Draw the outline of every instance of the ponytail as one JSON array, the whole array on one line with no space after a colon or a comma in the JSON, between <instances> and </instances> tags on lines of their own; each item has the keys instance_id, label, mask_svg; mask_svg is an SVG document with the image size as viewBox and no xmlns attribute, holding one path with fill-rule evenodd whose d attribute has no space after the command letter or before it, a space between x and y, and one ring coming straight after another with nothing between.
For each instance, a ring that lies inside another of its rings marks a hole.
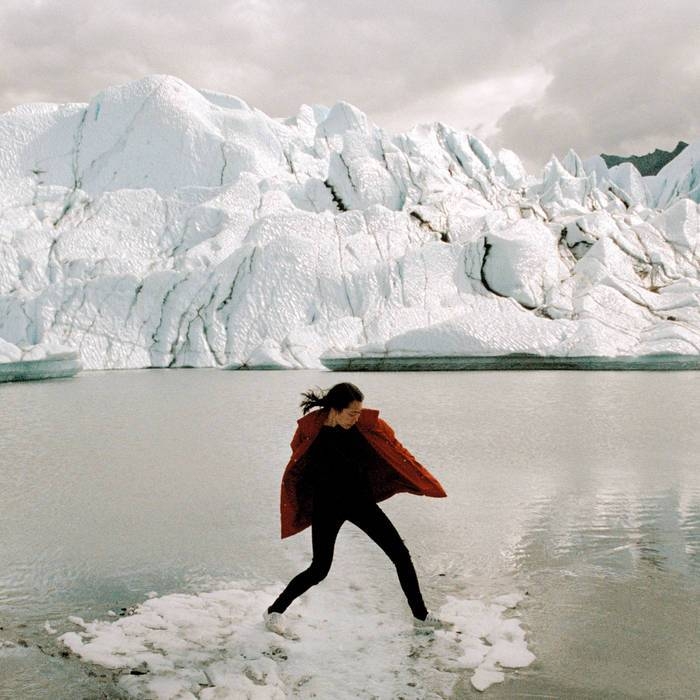
<instances>
[{"instance_id":1,"label":"ponytail","mask_svg":"<svg viewBox=\"0 0 700 700\"><path fill-rule=\"evenodd\" d=\"M304 415L313 408L318 407L325 409L333 408L338 411L341 411L354 401L363 401L364 396L357 386L351 383L345 382L335 385L326 391L318 388L318 393L311 390L301 393L304 398L300 403Z\"/></svg>"},{"instance_id":2,"label":"ponytail","mask_svg":"<svg viewBox=\"0 0 700 700\"><path fill-rule=\"evenodd\" d=\"M323 390L320 389L318 394L311 390L302 393L303 399L300 404L303 410L303 414L305 414L312 409L316 407L325 407Z\"/></svg>"}]
</instances>

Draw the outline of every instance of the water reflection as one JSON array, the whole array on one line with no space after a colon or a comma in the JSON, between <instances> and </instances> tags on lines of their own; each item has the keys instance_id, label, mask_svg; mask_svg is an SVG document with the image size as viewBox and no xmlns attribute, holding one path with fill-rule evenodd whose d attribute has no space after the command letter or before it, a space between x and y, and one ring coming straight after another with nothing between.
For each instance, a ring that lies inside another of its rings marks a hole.
<instances>
[{"instance_id":1,"label":"water reflection","mask_svg":"<svg viewBox=\"0 0 700 700\"><path fill-rule=\"evenodd\" d=\"M699 546L700 541L699 492L679 492L668 490L650 495L607 489L591 494L557 493L535 497L528 507L530 515L524 524L522 536L512 551L514 566L530 571L556 565L576 569L593 567L614 575L634 574L643 567L689 575L700 574Z\"/></svg>"}]
</instances>

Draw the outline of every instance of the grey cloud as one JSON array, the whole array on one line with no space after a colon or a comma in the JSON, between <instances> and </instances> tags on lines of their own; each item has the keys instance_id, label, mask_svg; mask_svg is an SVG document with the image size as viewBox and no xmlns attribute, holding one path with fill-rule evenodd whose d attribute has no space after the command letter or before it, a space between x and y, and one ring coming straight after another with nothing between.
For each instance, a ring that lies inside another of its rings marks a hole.
<instances>
[{"instance_id":1,"label":"grey cloud","mask_svg":"<svg viewBox=\"0 0 700 700\"><path fill-rule=\"evenodd\" d=\"M583 11L569 14L570 25L578 30L554 45L542 59L544 67L554 76L541 99L534 104L513 106L499 121L497 142L515 148L531 167L542 165L551 154L563 155L571 146L584 157L597 153L641 154L657 147L671 149L679 139L697 140L700 136L700 65L697 59L694 34L700 24L700 11L696 3L677 2L670 5L659 3L637 5L637 12L627 3L614 3L608 8L586 5ZM590 15L605 17L605 22L591 22Z\"/></svg>"},{"instance_id":2,"label":"grey cloud","mask_svg":"<svg viewBox=\"0 0 700 700\"><path fill-rule=\"evenodd\" d=\"M553 78L539 101L514 105L500 118L491 146L505 146L519 153L531 168L540 165L552 152L563 153L571 146L585 156L601 151L620 152L675 145L677 138L698 139L698 65L693 34L700 18L694 2L659 3L534 0L419 2L415 0L335 2L256 0L184 2L127 0L114 6L80 0L34 2L7 0L0 7L0 47L4 63L0 79L0 111L28 101L87 101L102 88L154 73L170 73L197 87L234 94L275 117L294 114L302 103L352 102L381 125L396 131L411 127L426 104L435 101L434 117L460 128L479 130L484 105L467 105L463 115L440 109L446 95L481 81L503 81L542 65Z\"/></svg>"}]
</instances>

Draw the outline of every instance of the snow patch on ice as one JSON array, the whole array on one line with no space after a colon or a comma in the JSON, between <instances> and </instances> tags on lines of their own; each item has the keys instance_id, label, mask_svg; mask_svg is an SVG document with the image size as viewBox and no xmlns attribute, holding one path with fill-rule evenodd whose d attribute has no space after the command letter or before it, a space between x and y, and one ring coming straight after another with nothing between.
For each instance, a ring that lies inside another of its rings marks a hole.
<instances>
[{"instance_id":1,"label":"snow patch on ice","mask_svg":"<svg viewBox=\"0 0 700 700\"><path fill-rule=\"evenodd\" d=\"M227 589L195 594L172 594L151 598L136 606L132 614L115 620L86 622L75 615L68 620L82 629L61 634L57 639L82 660L111 669L124 670L117 683L131 696L164 699L199 698L203 700L244 698L271 699L324 697L343 698L448 698L462 675L472 673L471 684L480 691L506 678L503 669L526 667L536 658L527 648L524 631L514 609L523 596L509 593L489 600L473 600L449 596L437 613L452 627L426 635L414 633L410 615L400 616L373 608L365 602L345 613L334 596L316 589L311 606L302 597L285 615L288 625L301 638L295 642L264 629L262 613L280 590L279 584L255 591L247 584L239 581Z\"/></svg>"}]
</instances>

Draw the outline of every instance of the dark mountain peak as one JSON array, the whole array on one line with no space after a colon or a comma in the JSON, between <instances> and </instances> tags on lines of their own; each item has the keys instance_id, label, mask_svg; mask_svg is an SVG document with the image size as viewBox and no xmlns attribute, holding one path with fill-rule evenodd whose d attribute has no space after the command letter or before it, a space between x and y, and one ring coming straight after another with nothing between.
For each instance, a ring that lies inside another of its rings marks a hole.
<instances>
[{"instance_id":1,"label":"dark mountain peak","mask_svg":"<svg viewBox=\"0 0 700 700\"><path fill-rule=\"evenodd\" d=\"M679 141L673 151L665 151L657 148L651 153L640 156L633 155L629 156L621 156L606 154L600 154L608 168L621 163L628 162L632 163L643 176L656 175L666 164L672 160L689 145L683 141Z\"/></svg>"}]
</instances>

